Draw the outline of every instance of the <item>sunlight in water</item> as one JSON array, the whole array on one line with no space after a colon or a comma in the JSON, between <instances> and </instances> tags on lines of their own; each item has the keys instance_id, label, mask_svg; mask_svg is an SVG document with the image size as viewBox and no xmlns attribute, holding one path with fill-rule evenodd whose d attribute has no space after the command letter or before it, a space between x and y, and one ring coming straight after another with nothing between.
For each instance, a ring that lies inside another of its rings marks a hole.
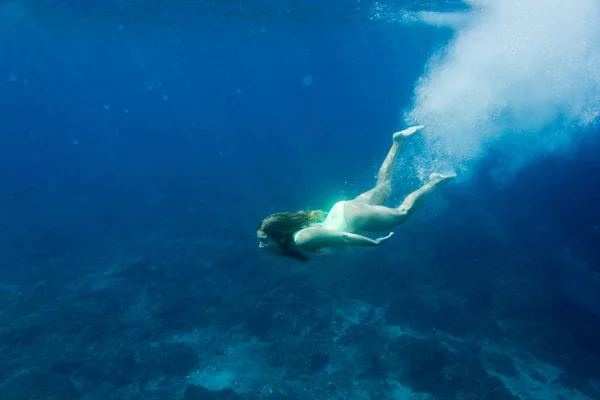
<instances>
[{"instance_id":1,"label":"sunlight in water","mask_svg":"<svg viewBox=\"0 0 600 400\"><path fill-rule=\"evenodd\" d=\"M0 2L0 23L8 23L17 21L22 20L25 16L25 10L19 2L13 1L6 2Z\"/></svg>"},{"instance_id":2,"label":"sunlight in water","mask_svg":"<svg viewBox=\"0 0 600 400\"><path fill-rule=\"evenodd\" d=\"M505 178L540 155L567 149L581 133L598 121L600 110L600 7L599 0L477 0L470 0L473 7L466 21L461 21L452 40L431 59L424 75L416 84L413 108L404 114L407 124L421 124L426 126L424 133L431 151L419 161L425 170L451 167L463 171L475 161L484 157L491 146L501 146L509 151L510 156L499 176Z\"/></svg>"}]
</instances>

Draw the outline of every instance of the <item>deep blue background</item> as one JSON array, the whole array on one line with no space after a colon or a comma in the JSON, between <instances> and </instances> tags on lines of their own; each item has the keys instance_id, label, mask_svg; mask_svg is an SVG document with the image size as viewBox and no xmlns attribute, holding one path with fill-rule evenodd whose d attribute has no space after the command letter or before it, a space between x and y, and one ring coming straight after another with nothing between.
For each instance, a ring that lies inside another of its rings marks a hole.
<instances>
[{"instance_id":1,"label":"deep blue background","mask_svg":"<svg viewBox=\"0 0 600 400\"><path fill-rule=\"evenodd\" d=\"M274 8L265 4L252 6L250 14L228 13L226 5L201 9L179 6L131 9L120 14L97 7L88 12L81 7L24 4L24 17L4 25L1 46L2 170L5 227L12 226L6 239L17 245L46 230L70 235L69 242L94 240L113 232L142 232L139 217L152 224L150 214L168 200L179 202L183 213L188 206L198 208L199 231L216 239L223 235L240 240L239 246L246 246L260 217L273 210L323 206L345 190L354 194L367 189L388 146L390 133L398 128L402 109L410 104L410 90L430 52L448 32L373 23L348 6L315 11L304 6ZM302 85L305 76L311 76L312 86ZM6 269L13 263L18 251L11 254ZM359 183L351 189L345 182ZM171 204L168 212L178 212ZM226 233L217 229L226 225Z\"/></svg>"}]
</instances>

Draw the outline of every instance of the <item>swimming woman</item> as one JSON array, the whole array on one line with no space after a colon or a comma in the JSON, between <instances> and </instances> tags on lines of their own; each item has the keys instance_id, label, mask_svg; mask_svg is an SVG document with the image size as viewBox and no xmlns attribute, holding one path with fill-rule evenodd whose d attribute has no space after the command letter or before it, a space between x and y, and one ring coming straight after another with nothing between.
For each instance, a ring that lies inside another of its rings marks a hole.
<instances>
[{"instance_id":1,"label":"swimming woman","mask_svg":"<svg viewBox=\"0 0 600 400\"><path fill-rule=\"evenodd\" d=\"M394 134L392 145L378 173L376 187L351 200L337 202L327 214L320 210L308 210L296 212L286 212L273 214L264 219L259 225L257 232L259 247L270 253L288 257L307 263L311 254L318 254L326 252L328 248L342 246L362 246L371 247L378 246L390 240L393 233L374 239L354 233L357 232L378 232L387 231L407 221L411 214L420 206L433 189L452 179L457 175L433 173L426 184L406 197L402 204L395 208L382 206L391 193L391 181L400 147L407 138L423 128L423 126L414 126Z\"/></svg>"}]
</instances>

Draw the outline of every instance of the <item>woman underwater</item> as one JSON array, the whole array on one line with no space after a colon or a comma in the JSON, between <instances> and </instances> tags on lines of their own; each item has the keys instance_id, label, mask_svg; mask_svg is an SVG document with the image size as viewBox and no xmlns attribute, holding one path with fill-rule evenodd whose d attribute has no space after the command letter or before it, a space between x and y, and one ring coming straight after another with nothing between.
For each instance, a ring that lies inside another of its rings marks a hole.
<instances>
[{"instance_id":1,"label":"woman underwater","mask_svg":"<svg viewBox=\"0 0 600 400\"><path fill-rule=\"evenodd\" d=\"M310 254L323 254L329 247L350 246L360 246L375 247L387 242L392 237L393 233L374 239L354 233L358 232L378 232L387 231L406 222L410 215L418 209L433 189L456 177L456 174L446 174L432 173L425 185L408 195L398 207L394 208L382 206L391 193L391 181L400 146L409 137L424 127L414 126L393 134L393 143L377 175L377 183L375 187L351 200L337 202L327 214L320 210L275 213L262 220L257 231L259 247L272 254L281 255L304 262L308 262Z\"/></svg>"}]
</instances>

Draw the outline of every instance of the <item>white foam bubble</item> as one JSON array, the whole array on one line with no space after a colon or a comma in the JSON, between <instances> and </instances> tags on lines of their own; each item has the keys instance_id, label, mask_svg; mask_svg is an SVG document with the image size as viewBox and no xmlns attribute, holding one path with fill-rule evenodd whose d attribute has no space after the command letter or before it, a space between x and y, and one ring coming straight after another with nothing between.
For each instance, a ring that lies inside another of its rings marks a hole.
<instances>
[{"instance_id":1,"label":"white foam bubble","mask_svg":"<svg viewBox=\"0 0 600 400\"><path fill-rule=\"evenodd\" d=\"M427 24L439 27L449 27L455 29L463 26L469 21L470 17L469 13L463 12L442 12L424 11L413 14L416 20Z\"/></svg>"},{"instance_id":2,"label":"white foam bubble","mask_svg":"<svg viewBox=\"0 0 600 400\"><path fill-rule=\"evenodd\" d=\"M427 169L437 169L450 166L460 170L470 166L475 161L483 157L492 146L506 146L512 155L505 166L512 172L542 154L567 148L581 130L598 121L600 111L600 2L596 0L470 0L474 8L455 33L450 43L431 59L424 75L417 83L413 108L405 114L407 124L421 124L427 126L423 132L430 150L419 162Z\"/></svg>"},{"instance_id":3,"label":"white foam bubble","mask_svg":"<svg viewBox=\"0 0 600 400\"><path fill-rule=\"evenodd\" d=\"M405 9L396 9L393 5L379 2L374 2L370 8L370 18L373 20L410 25L413 24L426 24L438 27L443 27L456 28L464 25L470 15L466 12L459 12L421 11L409 11Z\"/></svg>"}]
</instances>

